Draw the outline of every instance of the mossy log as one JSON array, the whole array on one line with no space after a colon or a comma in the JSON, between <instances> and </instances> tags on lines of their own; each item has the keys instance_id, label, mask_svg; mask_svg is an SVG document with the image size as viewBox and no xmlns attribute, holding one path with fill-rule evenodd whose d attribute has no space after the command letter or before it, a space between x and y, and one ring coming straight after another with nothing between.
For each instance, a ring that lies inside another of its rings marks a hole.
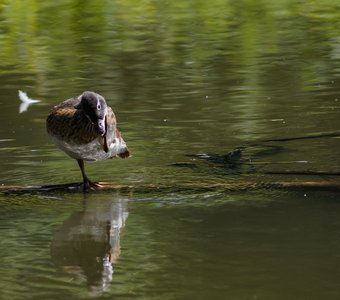
<instances>
[{"instance_id":1,"label":"mossy log","mask_svg":"<svg viewBox=\"0 0 340 300\"><path fill-rule=\"evenodd\" d=\"M340 182L332 181L313 181L287 182L284 181L280 182L262 182L258 183L254 182L222 183L206 183L202 182L198 183L164 184L141 183L125 184L118 184L111 182L98 182L101 186L89 192L103 191L112 192L136 192L140 193L181 192L201 192L210 191L233 192L249 190L271 190L287 190L308 191L312 190L321 191L340 191ZM0 186L0 193L9 195L20 194L36 194L62 192L81 192L81 183L70 183L68 184L38 186L9 186L4 185Z\"/></svg>"}]
</instances>

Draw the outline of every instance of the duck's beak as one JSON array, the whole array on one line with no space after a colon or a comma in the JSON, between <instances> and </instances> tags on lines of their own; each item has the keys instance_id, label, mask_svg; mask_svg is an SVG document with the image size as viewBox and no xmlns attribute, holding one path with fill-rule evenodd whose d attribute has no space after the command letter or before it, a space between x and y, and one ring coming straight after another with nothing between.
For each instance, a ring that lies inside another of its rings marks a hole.
<instances>
[{"instance_id":1,"label":"duck's beak","mask_svg":"<svg viewBox=\"0 0 340 300\"><path fill-rule=\"evenodd\" d=\"M103 149L107 154L109 150L108 140L107 139L107 134L105 133L103 137L102 143L103 143ZM106 132L108 127L107 122L108 120L106 114L104 119L105 123L104 121L105 125L105 130Z\"/></svg>"},{"instance_id":2,"label":"duck's beak","mask_svg":"<svg viewBox=\"0 0 340 300\"><path fill-rule=\"evenodd\" d=\"M98 119L98 130L102 137L103 136L104 136L106 132L105 123L105 118L103 119Z\"/></svg>"}]
</instances>

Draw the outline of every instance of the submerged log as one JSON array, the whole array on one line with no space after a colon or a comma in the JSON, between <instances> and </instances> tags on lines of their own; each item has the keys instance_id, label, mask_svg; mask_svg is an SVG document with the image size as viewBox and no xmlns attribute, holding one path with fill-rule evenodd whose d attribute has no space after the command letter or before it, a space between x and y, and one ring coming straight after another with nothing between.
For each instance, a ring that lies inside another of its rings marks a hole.
<instances>
[{"instance_id":1,"label":"submerged log","mask_svg":"<svg viewBox=\"0 0 340 300\"><path fill-rule=\"evenodd\" d=\"M102 186L90 191L93 192L99 191L118 192L157 193L192 192L206 192L210 191L231 192L250 190L284 190L307 191L313 190L318 191L340 191L340 182L324 181L317 181L287 182L283 181L281 182L245 182L231 183L225 182L213 183L205 182L196 183L168 184L137 183L129 184L118 184L111 182L98 182ZM63 192L81 192L81 183L68 183L70 184L65 184L38 186L8 186L4 185L0 186L0 193L9 195L22 194L37 194Z\"/></svg>"},{"instance_id":2,"label":"submerged log","mask_svg":"<svg viewBox=\"0 0 340 300\"><path fill-rule=\"evenodd\" d=\"M260 142L282 142L300 140L312 139L323 138L336 138L340 137L340 132L336 131L337 132L328 132L312 134L307 135L303 136L291 137L282 138L278 138L263 140Z\"/></svg>"},{"instance_id":3,"label":"submerged log","mask_svg":"<svg viewBox=\"0 0 340 300\"><path fill-rule=\"evenodd\" d=\"M340 176L340 172L319 171L266 171L262 173L264 174L277 175L301 175L314 176L312 175L319 176Z\"/></svg>"}]
</instances>

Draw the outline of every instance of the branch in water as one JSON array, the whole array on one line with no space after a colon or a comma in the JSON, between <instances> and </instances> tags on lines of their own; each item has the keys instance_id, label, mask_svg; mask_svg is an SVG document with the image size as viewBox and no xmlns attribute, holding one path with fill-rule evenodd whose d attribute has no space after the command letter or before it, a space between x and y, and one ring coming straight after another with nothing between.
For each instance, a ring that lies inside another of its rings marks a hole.
<instances>
[{"instance_id":1,"label":"branch in water","mask_svg":"<svg viewBox=\"0 0 340 300\"><path fill-rule=\"evenodd\" d=\"M248 190L259 190L263 189L282 190L299 190L340 191L340 182L322 181L285 182L248 182L231 183L206 183L202 182L198 183L184 183L180 185L176 184L172 185L158 184L141 184L135 183L130 185L128 184L117 184L109 182L98 182L102 186L92 191L110 191L114 192L118 191L123 192L152 193L163 192L171 193L176 192L199 192L209 191L234 192ZM0 192L7 195L20 194L35 194L59 192L79 192L81 184L77 183L72 183L68 184L20 187L20 186L0 186Z\"/></svg>"}]
</instances>

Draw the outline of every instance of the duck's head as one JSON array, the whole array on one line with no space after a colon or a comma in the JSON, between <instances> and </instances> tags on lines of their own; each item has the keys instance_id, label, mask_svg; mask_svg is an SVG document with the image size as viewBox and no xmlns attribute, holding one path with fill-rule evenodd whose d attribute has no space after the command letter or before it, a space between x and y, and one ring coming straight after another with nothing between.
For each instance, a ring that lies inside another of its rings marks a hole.
<instances>
[{"instance_id":1,"label":"duck's head","mask_svg":"<svg viewBox=\"0 0 340 300\"><path fill-rule=\"evenodd\" d=\"M94 92L86 91L80 97L80 103L75 107L78 109L82 109L87 117L88 117L95 126L99 134L104 135L106 131L105 120L107 112L107 105L105 99L100 95Z\"/></svg>"}]
</instances>

